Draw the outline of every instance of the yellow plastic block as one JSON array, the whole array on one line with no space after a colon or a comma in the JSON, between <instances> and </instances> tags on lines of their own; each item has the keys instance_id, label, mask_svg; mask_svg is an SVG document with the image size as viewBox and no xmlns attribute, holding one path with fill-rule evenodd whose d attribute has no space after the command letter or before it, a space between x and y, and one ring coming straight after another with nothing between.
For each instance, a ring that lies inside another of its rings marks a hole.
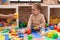
<instances>
[{"instance_id":1,"label":"yellow plastic block","mask_svg":"<svg viewBox=\"0 0 60 40\"><path fill-rule=\"evenodd\" d=\"M18 18L18 13L14 13L14 18Z\"/></svg>"},{"instance_id":2,"label":"yellow plastic block","mask_svg":"<svg viewBox=\"0 0 60 40\"><path fill-rule=\"evenodd\" d=\"M53 34L54 33L49 32L48 35L49 38L51 38Z\"/></svg>"},{"instance_id":3,"label":"yellow plastic block","mask_svg":"<svg viewBox=\"0 0 60 40\"><path fill-rule=\"evenodd\" d=\"M2 29L4 28L0 27L0 31L4 30Z\"/></svg>"},{"instance_id":4,"label":"yellow plastic block","mask_svg":"<svg viewBox=\"0 0 60 40\"><path fill-rule=\"evenodd\" d=\"M34 27L35 30L37 27Z\"/></svg>"},{"instance_id":5,"label":"yellow plastic block","mask_svg":"<svg viewBox=\"0 0 60 40\"><path fill-rule=\"evenodd\" d=\"M16 34L16 30L12 30L12 34Z\"/></svg>"},{"instance_id":6,"label":"yellow plastic block","mask_svg":"<svg viewBox=\"0 0 60 40\"><path fill-rule=\"evenodd\" d=\"M16 37L13 38L16 40L20 40L20 38Z\"/></svg>"},{"instance_id":7,"label":"yellow plastic block","mask_svg":"<svg viewBox=\"0 0 60 40\"><path fill-rule=\"evenodd\" d=\"M5 40L5 37L4 36L0 34L0 40Z\"/></svg>"}]
</instances>

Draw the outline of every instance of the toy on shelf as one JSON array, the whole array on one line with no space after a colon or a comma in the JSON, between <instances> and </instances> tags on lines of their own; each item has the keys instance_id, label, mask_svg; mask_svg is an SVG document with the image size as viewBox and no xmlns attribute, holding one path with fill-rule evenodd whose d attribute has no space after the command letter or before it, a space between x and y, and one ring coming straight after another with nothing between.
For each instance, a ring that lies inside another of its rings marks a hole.
<instances>
[{"instance_id":1,"label":"toy on shelf","mask_svg":"<svg viewBox=\"0 0 60 40\"><path fill-rule=\"evenodd\" d=\"M19 26L20 28L24 28L27 27L27 23L25 22L19 22Z\"/></svg>"},{"instance_id":2,"label":"toy on shelf","mask_svg":"<svg viewBox=\"0 0 60 40\"><path fill-rule=\"evenodd\" d=\"M60 18L55 16L51 16L50 19L50 23L54 24L58 24L60 22Z\"/></svg>"},{"instance_id":3,"label":"toy on shelf","mask_svg":"<svg viewBox=\"0 0 60 40\"><path fill-rule=\"evenodd\" d=\"M14 17L15 19L18 18L18 13L14 13Z\"/></svg>"}]
</instances>

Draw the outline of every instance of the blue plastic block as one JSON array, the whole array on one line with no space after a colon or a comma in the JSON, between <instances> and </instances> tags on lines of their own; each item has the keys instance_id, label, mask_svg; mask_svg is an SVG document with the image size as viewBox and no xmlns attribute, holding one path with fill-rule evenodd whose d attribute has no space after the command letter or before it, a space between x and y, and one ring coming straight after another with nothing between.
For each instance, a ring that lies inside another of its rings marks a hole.
<instances>
[{"instance_id":1,"label":"blue plastic block","mask_svg":"<svg viewBox=\"0 0 60 40\"><path fill-rule=\"evenodd\" d=\"M4 34L5 38L5 40L9 40L9 34Z\"/></svg>"},{"instance_id":2,"label":"blue plastic block","mask_svg":"<svg viewBox=\"0 0 60 40\"><path fill-rule=\"evenodd\" d=\"M45 31L45 28L43 27L39 29Z\"/></svg>"},{"instance_id":3,"label":"blue plastic block","mask_svg":"<svg viewBox=\"0 0 60 40\"><path fill-rule=\"evenodd\" d=\"M48 31L48 28L46 28L45 31Z\"/></svg>"},{"instance_id":4,"label":"blue plastic block","mask_svg":"<svg viewBox=\"0 0 60 40\"><path fill-rule=\"evenodd\" d=\"M32 32L33 38L41 38L41 35L36 32Z\"/></svg>"},{"instance_id":5,"label":"blue plastic block","mask_svg":"<svg viewBox=\"0 0 60 40\"><path fill-rule=\"evenodd\" d=\"M20 33L18 34L20 38L24 38L24 34Z\"/></svg>"}]
</instances>

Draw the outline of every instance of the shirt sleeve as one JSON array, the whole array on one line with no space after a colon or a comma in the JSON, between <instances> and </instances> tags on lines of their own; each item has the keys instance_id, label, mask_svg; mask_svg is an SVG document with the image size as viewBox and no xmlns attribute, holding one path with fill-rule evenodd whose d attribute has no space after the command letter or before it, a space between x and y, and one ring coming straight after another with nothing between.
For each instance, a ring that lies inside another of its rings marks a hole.
<instances>
[{"instance_id":1,"label":"shirt sleeve","mask_svg":"<svg viewBox=\"0 0 60 40\"><path fill-rule=\"evenodd\" d=\"M31 28L32 20L32 14L29 19L27 27L30 29Z\"/></svg>"},{"instance_id":2,"label":"shirt sleeve","mask_svg":"<svg viewBox=\"0 0 60 40\"><path fill-rule=\"evenodd\" d=\"M6 15L0 14L0 18L3 19L5 19L9 18L9 15Z\"/></svg>"},{"instance_id":3,"label":"shirt sleeve","mask_svg":"<svg viewBox=\"0 0 60 40\"><path fill-rule=\"evenodd\" d=\"M41 21L40 27L46 26L45 25L45 19L43 15L42 16L40 21Z\"/></svg>"}]
</instances>

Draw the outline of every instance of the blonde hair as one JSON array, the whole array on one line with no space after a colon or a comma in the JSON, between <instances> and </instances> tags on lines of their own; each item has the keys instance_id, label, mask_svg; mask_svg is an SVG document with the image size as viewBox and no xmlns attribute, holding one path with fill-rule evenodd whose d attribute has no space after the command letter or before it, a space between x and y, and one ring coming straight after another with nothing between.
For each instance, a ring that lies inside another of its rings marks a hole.
<instances>
[{"instance_id":1,"label":"blonde hair","mask_svg":"<svg viewBox=\"0 0 60 40\"><path fill-rule=\"evenodd\" d=\"M34 7L35 5L37 9L41 11L39 12L42 12L42 7L40 3L37 3L33 4Z\"/></svg>"}]
</instances>

